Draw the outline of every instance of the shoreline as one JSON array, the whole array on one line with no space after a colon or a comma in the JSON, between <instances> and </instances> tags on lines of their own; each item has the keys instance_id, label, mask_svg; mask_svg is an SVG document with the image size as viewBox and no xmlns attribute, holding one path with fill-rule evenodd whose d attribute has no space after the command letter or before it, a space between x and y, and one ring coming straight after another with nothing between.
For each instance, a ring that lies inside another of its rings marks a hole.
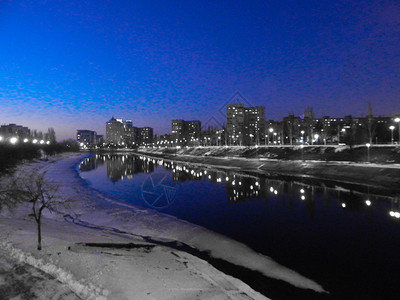
<instances>
[{"instance_id":1,"label":"shoreline","mask_svg":"<svg viewBox=\"0 0 400 300\"><path fill-rule=\"evenodd\" d=\"M29 265L33 267L34 272L43 272L61 284L66 293L85 299L208 299L212 298L225 299L268 299L243 282L219 271L205 261L185 252L145 240L141 235L154 236L156 241L158 234L146 223L156 216L132 207L128 209L108 203L108 208L102 204L106 199L87 185L77 172L77 164L88 155L72 154L52 159L48 162L37 162L19 166L19 170L39 169L46 172L46 176L54 182L62 183L59 192L75 200L69 208L55 214L44 211L42 227L42 251L36 250L36 229L34 221L29 215L31 208L29 204L23 204L17 207L13 213L4 209L0 212L0 236L2 241L0 245L0 266L12 261L18 265ZM135 217L141 218L137 225L141 232L131 230L135 224L126 224L124 219L116 221L112 215L119 212L125 215L131 221L135 221ZM39 298L47 294L51 298L55 295L33 286L30 295L35 295ZM85 226L79 226L78 221ZM132 248L125 245L134 245Z\"/></svg>"},{"instance_id":2,"label":"shoreline","mask_svg":"<svg viewBox=\"0 0 400 300\"><path fill-rule=\"evenodd\" d=\"M309 161L260 158L228 157L202 156L198 156L182 154L162 154L144 151L132 152L137 155L143 155L154 158L163 159L206 166L239 171L247 173L254 173L268 176L275 175L281 175L295 177L305 177L334 182L364 186L369 186L380 189L389 190L393 193L400 193L400 164L384 164L362 163L355 163L344 161Z\"/></svg>"},{"instance_id":3,"label":"shoreline","mask_svg":"<svg viewBox=\"0 0 400 300\"><path fill-rule=\"evenodd\" d=\"M19 166L26 170L34 168L46 171L46 175L52 182L60 184L60 194L74 199L71 207L55 214L46 212L43 217L43 251L35 250L35 230L34 221L29 217L30 205L22 205L12 214L3 210L0 214L0 236L3 242L0 248L7 251L22 263L28 263L42 270L52 270L49 274L68 286L71 290L84 299L208 299L212 298L225 299L268 299L242 281L218 270L208 262L187 252L168 246L172 242L181 243L203 253L209 253L214 258L223 260L231 264L253 269L287 286L296 287L306 291L325 291L318 284L260 254L256 253L245 245L191 223L155 211L139 209L128 204L119 203L91 188L85 180L79 176L77 166L89 154L70 154L48 161ZM230 251L227 257L227 246Z\"/></svg>"}]
</instances>

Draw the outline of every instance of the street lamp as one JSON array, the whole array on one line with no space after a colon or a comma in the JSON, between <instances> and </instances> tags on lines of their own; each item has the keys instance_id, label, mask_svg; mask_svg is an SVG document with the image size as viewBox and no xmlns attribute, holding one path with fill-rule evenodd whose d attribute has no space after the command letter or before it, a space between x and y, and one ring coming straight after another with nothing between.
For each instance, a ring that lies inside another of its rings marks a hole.
<instances>
[{"instance_id":1,"label":"street lamp","mask_svg":"<svg viewBox=\"0 0 400 300\"><path fill-rule=\"evenodd\" d=\"M399 131L399 145L400 143L400 118L398 117L393 120L397 123L398 123Z\"/></svg>"},{"instance_id":2,"label":"street lamp","mask_svg":"<svg viewBox=\"0 0 400 300\"><path fill-rule=\"evenodd\" d=\"M314 136L314 142L318 142L319 136L320 135L316 134Z\"/></svg>"},{"instance_id":3,"label":"street lamp","mask_svg":"<svg viewBox=\"0 0 400 300\"><path fill-rule=\"evenodd\" d=\"M10 138L9 142L12 144L16 144L18 142L18 138L17 137L14 137Z\"/></svg>"},{"instance_id":4,"label":"street lamp","mask_svg":"<svg viewBox=\"0 0 400 300\"><path fill-rule=\"evenodd\" d=\"M395 128L396 127L392 125L388 128L391 130L391 143L393 146L394 142L393 131Z\"/></svg>"},{"instance_id":5,"label":"street lamp","mask_svg":"<svg viewBox=\"0 0 400 300\"><path fill-rule=\"evenodd\" d=\"M305 132L302 130L301 132L302 138L301 153L301 160L304 161L303 151L305 150L303 150L304 146L304 136L303 136Z\"/></svg>"},{"instance_id":6,"label":"street lamp","mask_svg":"<svg viewBox=\"0 0 400 300\"><path fill-rule=\"evenodd\" d=\"M367 158L368 164L370 161L370 148L371 144L370 143L366 143L367 151Z\"/></svg>"},{"instance_id":7,"label":"street lamp","mask_svg":"<svg viewBox=\"0 0 400 300\"><path fill-rule=\"evenodd\" d=\"M268 139L268 146L269 144L269 133L273 133L274 129L273 131L273 128L269 128Z\"/></svg>"}]
</instances>

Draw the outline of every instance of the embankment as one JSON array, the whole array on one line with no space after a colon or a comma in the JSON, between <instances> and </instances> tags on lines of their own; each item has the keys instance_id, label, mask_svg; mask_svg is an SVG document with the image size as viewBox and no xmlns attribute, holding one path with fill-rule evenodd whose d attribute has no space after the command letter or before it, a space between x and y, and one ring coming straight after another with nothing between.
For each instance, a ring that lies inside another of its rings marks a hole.
<instances>
[{"instance_id":1,"label":"embankment","mask_svg":"<svg viewBox=\"0 0 400 300\"><path fill-rule=\"evenodd\" d=\"M296 176L308 176L328 180L375 186L381 188L389 189L393 192L400 192L400 147L370 147L370 163L367 162L367 150L365 146L352 147L344 146L322 146L290 147L196 147L180 149L167 148L151 149L139 149L138 153L179 161L232 169L248 172L254 172L268 174L278 174Z\"/></svg>"}]
</instances>

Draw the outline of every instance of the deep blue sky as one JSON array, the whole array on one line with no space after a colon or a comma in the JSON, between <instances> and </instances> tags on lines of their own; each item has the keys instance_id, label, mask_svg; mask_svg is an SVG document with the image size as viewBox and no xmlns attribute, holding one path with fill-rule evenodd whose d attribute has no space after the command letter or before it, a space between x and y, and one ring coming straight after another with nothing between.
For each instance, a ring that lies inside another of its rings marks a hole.
<instances>
[{"instance_id":1,"label":"deep blue sky","mask_svg":"<svg viewBox=\"0 0 400 300\"><path fill-rule=\"evenodd\" d=\"M365 115L370 101L376 115L389 115L400 112L400 5L398 1L182 1L83 0L75 1L2 1L0 7L0 123L17 123L41 130L54 126L59 140L75 136L76 129L90 129L105 133L105 122L113 116L133 120L135 126L153 126L157 134L170 132L170 120L177 118L207 120L213 116L222 121L220 110L237 90L253 105L265 105L268 119L279 120L289 113L301 115L306 107L312 106L317 116Z\"/></svg>"}]
</instances>

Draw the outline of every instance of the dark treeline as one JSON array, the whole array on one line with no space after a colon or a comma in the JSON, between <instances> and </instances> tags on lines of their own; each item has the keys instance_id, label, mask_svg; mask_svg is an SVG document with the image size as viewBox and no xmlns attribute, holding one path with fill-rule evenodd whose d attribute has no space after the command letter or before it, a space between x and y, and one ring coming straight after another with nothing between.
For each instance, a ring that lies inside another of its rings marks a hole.
<instances>
[{"instance_id":1,"label":"dark treeline","mask_svg":"<svg viewBox=\"0 0 400 300\"><path fill-rule=\"evenodd\" d=\"M64 142L47 145L37 145L28 143L24 143L13 145L6 143L0 143L0 174L8 172L17 164L25 161L30 160L37 158L41 158L54 155L59 153L66 152L72 152L79 151L79 148L76 142L72 141L64 141Z\"/></svg>"}]
</instances>

